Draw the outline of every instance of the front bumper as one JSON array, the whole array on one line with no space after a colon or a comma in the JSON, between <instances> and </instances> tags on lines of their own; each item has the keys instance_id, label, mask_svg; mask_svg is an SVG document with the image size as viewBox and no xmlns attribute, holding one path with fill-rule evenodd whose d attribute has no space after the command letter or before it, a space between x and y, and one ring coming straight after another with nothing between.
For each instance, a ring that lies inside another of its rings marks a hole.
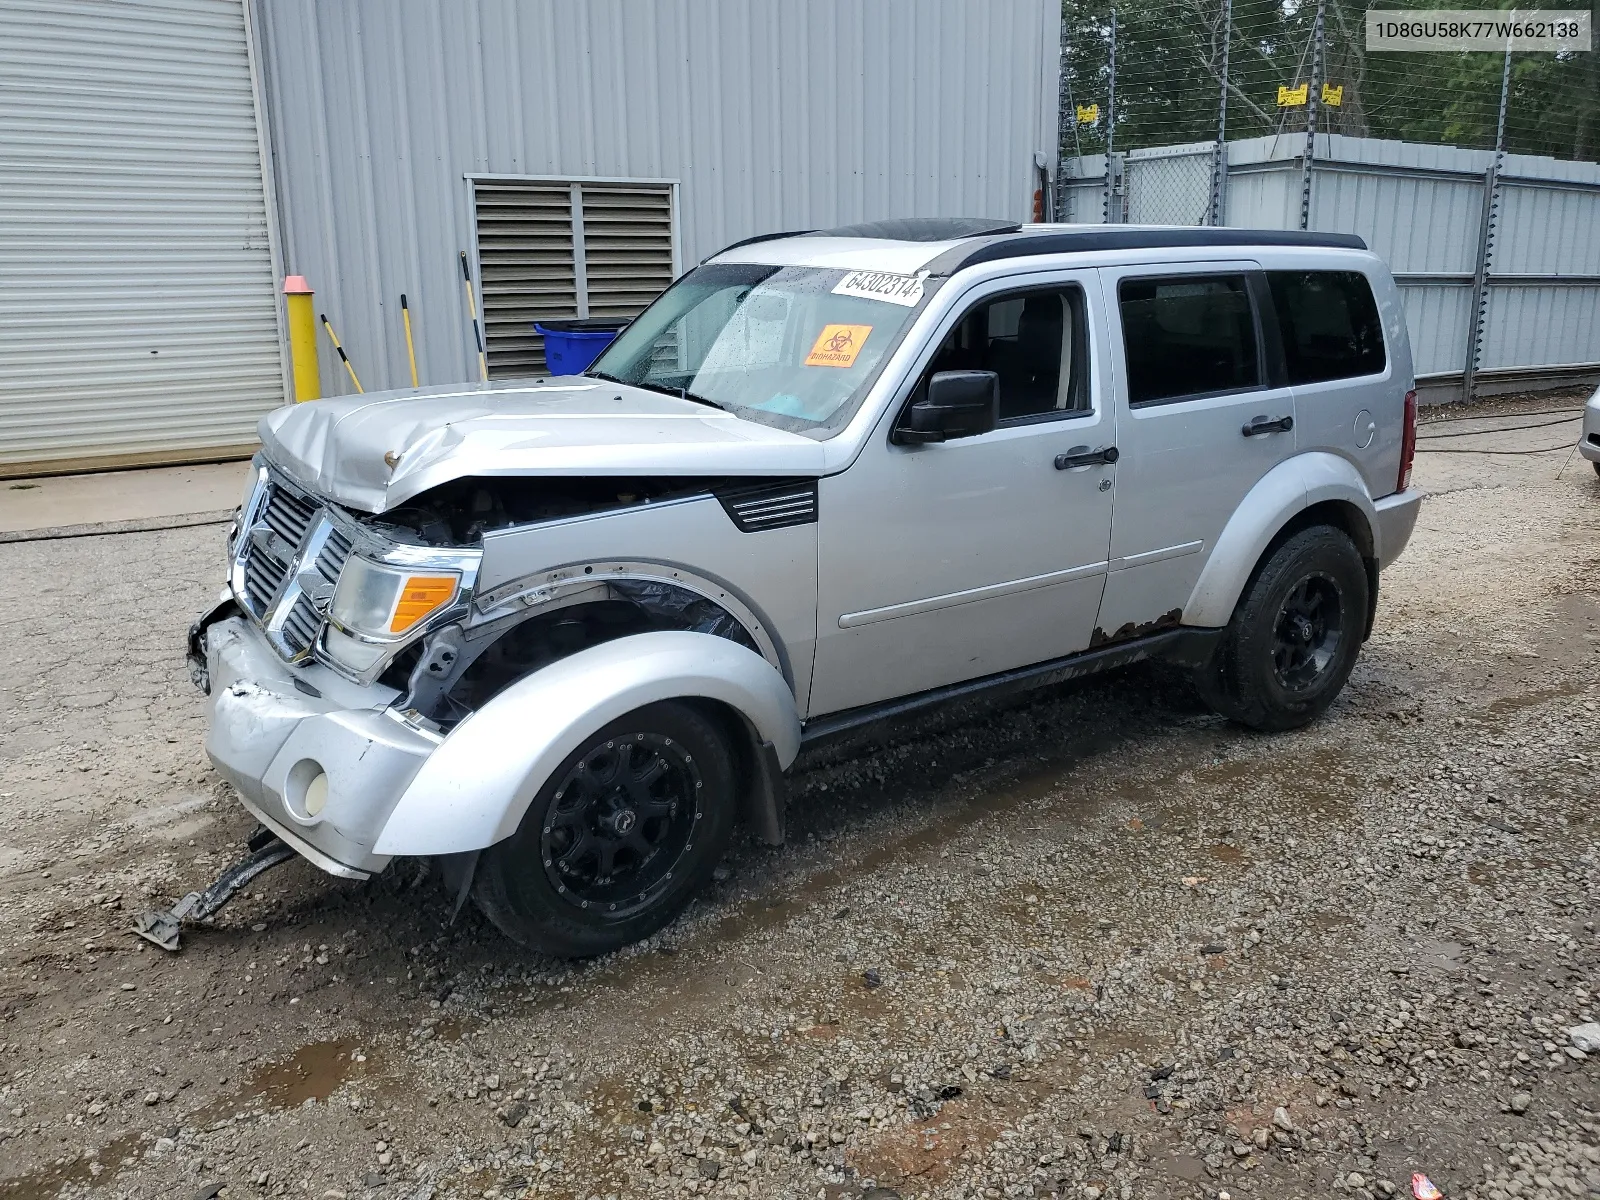
<instances>
[{"instance_id":1,"label":"front bumper","mask_svg":"<svg viewBox=\"0 0 1600 1200\"><path fill-rule=\"evenodd\" d=\"M272 650L259 630L241 616L229 616L202 625L196 636L209 678L210 726L205 747L214 766L234 785L247 809L317 867L339 876L362 879L382 870L390 858L372 850L401 794L442 739L405 722L389 708L398 693L382 685L358 686L319 664L291 667ZM306 810L307 789L319 773L327 776L325 805L314 815Z\"/></svg>"},{"instance_id":2,"label":"front bumper","mask_svg":"<svg viewBox=\"0 0 1600 1200\"><path fill-rule=\"evenodd\" d=\"M1386 568L1402 554L1411 537L1419 514L1423 493L1419 488L1410 488L1381 498L1374 502L1377 517L1380 567Z\"/></svg>"},{"instance_id":3,"label":"front bumper","mask_svg":"<svg viewBox=\"0 0 1600 1200\"><path fill-rule=\"evenodd\" d=\"M1582 427L1578 447L1579 455L1592 462L1600 463L1600 389L1584 408Z\"/></svg>"}]
</instances>

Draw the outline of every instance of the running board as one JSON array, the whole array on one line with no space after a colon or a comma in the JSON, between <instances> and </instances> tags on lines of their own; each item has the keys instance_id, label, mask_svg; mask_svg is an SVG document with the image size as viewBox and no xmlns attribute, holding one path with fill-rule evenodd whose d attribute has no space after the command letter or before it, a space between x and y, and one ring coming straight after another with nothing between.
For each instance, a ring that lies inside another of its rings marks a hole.
<instances>
[{"instance_id":1,"label":"running board","mask_svg":"<svg viewBox=\"0 0 1600 1200\"><path fill-rule=\"evenodd\" d=\"M833 713L806 722L802 729L801 748L868 737L873 728L962 700L999 698L1011 694L1045 687L1147 659L1159 658L1187 666L1200 666L1209 660L1224 628L1178 627L1135 639L1108 644L1079 653L882 702Z\"/></svg>"}]
</instances>

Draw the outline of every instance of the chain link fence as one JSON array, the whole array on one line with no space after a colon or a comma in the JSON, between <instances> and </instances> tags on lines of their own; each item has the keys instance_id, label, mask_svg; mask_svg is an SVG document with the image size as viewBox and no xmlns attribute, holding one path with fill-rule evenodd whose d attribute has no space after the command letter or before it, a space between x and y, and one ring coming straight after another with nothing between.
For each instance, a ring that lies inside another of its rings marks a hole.
<instances>
[{"instance_id":1,"label":"chain link fence","mask_svg":"<svg viewBox=\"0 0 1600 1200\"><path fill-rule=\"evenodd\" d=\"M1307 143L1310 131L1585 161L1600 159L1600 53L1368 52L1365 43L1365 9L1347 0L1067 0L1063 7L1060 151L1064 165L1056 202L1058 219L1206 224L1224 220L1216 148L1225 141L1268 136ZM1099 214L1093 212L1091 168L1100 170ZM1426 9L1418 0L1382 0L1382 7ZM1592 0L1595 27L1600 28L1600 0Z\"/></svg>"}]
</instances>

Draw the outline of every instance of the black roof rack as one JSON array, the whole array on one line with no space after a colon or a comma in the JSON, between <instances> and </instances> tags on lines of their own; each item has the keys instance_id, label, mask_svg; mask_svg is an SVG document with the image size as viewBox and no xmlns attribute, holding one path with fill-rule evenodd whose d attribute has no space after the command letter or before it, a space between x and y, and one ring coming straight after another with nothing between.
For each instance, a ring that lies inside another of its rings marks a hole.
<instances>
[{"instance_id":1,"label":"black roof rack","mask_svg":"<svg viewBox=\"0 0 1600 1200\"><path fill-rule=\"evenodd\" d=\"M812 232L814 236L879 239L918 242L933 242L1017 232L1022 228L1017 222L977 217L911 217L860 223Z\"/></svg>"},{"instance_id":2,"label":"black roof rack","mask_svg":"<svg viewBox=\"0 0 1600 1200\"><path fill-rule=\"evenodd\" d=\"M947 275L970 265L1010 258L1109 250L1202 247L1235 247L1274 246L1367 249L1366 243L1359 235L1276 230L1257 230L1222 227L1168 228L1145 228L1092 226L1077 230L1054 230L989 240L972 246L955 247L928 264L926 269L934 275Z\"/></svg>"}]
</instances>

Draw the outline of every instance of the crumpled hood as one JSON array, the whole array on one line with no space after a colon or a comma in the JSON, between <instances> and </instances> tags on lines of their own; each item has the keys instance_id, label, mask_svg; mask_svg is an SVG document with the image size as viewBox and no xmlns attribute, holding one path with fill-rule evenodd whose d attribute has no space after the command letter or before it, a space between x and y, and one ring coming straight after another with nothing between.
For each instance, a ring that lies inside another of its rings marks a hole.
<instances>
[{"instance_id":1,"label":"crumpled hood","mask_svg":"<svg viewBox=\"0 0 1600 1200\"><path fill-rule=\"evenodd\" d=\"M259 429L267 459L303 485L330 500L369 512L383 512L422 492L458 477L497 475L801 475L822 473L825 453L819 442L667 395L582 377L459 385L352 396L287 405L262 418Z\"/></svg>"}]
</instances>

